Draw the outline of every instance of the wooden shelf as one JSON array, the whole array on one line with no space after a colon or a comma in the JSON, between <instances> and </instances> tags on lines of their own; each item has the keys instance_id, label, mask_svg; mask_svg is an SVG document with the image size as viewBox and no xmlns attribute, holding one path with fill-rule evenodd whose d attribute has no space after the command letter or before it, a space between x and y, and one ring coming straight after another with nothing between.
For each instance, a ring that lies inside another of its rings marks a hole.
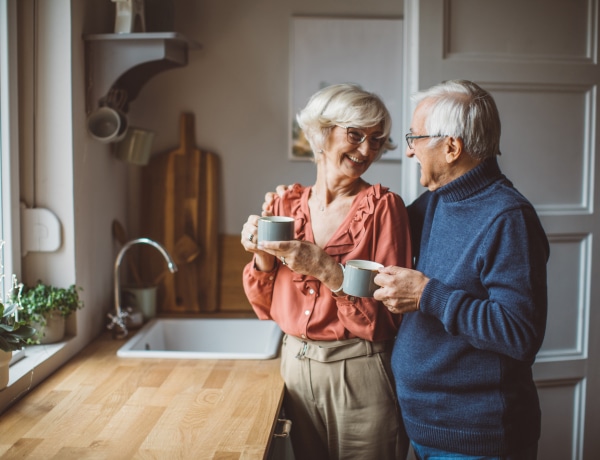
<instances>
[{"instance_id":1,"label":"wooden shelf","mask_svg":"<svg viewBox=\"0 0 600 460\"><path fill-rule=\"evenodd\" d=\"M128 104L136 98L142 86L157 74L163 71L187 65L188 57L188 50L201 48L200 44L188 40L180 34L173 32L160 32L158 33L99 34L86 35L83 37L86 43L86 109L89 114L108 95L111 90L115 89L125 96L123 104L124 111L128 110Z\"/></svg>"}]
</instances>

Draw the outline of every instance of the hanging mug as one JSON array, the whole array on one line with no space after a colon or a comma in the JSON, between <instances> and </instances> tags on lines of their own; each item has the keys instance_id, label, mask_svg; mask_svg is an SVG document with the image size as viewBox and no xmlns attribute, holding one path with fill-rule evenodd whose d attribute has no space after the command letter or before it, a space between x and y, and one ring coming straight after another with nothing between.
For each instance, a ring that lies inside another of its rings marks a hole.
<instances>
[{"instance_id":1,"label":"hanging mug","mask_svg":"<svg viewBox=\"0 0 600 460\"><path fill-rule=\"evenodd\" d=\"M106 143L118 142L124 138L127 131L128 123L126 116L121 112L108 106L102 106L91 113L87 120L87 127L90 135L99 142Z\"/></svg>"},{"instance_id":2,"label":"hanging mug","mask_svg":"<svg viewBox=\"0 0 600 460\"><path fill-rule=\"evenodd\" d=\"M142 128L130 126L123 140L118 143L116 153L117 158L135 165L144 165L148 164L150 158L152 143L155 135L154 131L147 130Z\"/></svg>"}]
</instances>

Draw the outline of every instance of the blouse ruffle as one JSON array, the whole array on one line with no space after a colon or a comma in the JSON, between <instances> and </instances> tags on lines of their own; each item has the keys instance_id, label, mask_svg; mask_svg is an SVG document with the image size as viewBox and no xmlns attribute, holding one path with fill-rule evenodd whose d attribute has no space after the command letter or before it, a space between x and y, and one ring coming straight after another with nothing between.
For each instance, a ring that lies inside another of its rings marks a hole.
<instances>
[{"instance_id":1,"label":"blouse ruffle","mask_svg":"<svg viewBox=\"0 0 600 460\"><path fill-rule=\"evenodd\" d=\"M333 256L339 256L349 253L363 239L369 219L372 219L378 202L389 189L377 183L361 192L362 196L358 197L358 206L345 231L337 236L336 240L327 244L326 248L328 253ZM305 187L299 184L294 184L287 192L289 196L288 202L294 203L289 210L291 216L295 216L295 229L298 240L306 240L306 227L309 221L308 211L308 200L311 189L310 187ZM344 222L348 222L348 218Z\"/></svg>"}]
</instances>

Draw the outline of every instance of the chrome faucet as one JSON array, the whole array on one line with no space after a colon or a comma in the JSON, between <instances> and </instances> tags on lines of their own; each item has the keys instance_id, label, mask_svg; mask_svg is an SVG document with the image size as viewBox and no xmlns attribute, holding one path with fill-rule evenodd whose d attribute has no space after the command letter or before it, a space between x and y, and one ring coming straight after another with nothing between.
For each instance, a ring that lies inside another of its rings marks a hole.
<instances>
[{"instance_id":1,"label":"chrome faucet","mask_svg":"<svg viewBox=\"0 0 600 460\"><path fill-rule=\"evenodd\" d=\"M166 260L169 269L171 273L175 273L178 268L171 258L169 254L163 246L153 240L146 238L138 238L125 243L117 255L114 266L114 292L115 314L107 314L110 321L107 326L108 329L113 331L113 338L124 338L128 335L127 320L129 316L129 312L122 309L121 306L120 279L119 275L121 262L127 250L132 246L136 244L146 244L156 247Z\"/></svg>"}]
</instances>

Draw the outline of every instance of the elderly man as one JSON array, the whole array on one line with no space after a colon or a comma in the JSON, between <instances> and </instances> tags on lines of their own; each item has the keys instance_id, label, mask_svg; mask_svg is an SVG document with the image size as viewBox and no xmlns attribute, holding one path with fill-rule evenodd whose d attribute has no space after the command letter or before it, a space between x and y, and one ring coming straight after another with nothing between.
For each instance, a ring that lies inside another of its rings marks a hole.
<instances>
[{"instance_id":1,"label":"elderly man","mask_svg":"<svg viewBox=\"0 0 600 460\"><path fill-rule=\"evenodd\" d=\"M500 171L496 158L499 154L500 118L494 101L489 93L470 81L448 81L415 95L416 106L407 140L407 157L416 159L421 165L421 184L429 189L409 207L414 244L415 270L397 267L383 268L374 281L382 287L374 293L392 312L405 314L393 350L392 362L398 396L407 432L418 458L509 459L536 459L541 420L539 401L532 375L532 364L544 338L547 312L546 264L550 253L547 238L533 207Z\"/></svg>"}]
</instances>

